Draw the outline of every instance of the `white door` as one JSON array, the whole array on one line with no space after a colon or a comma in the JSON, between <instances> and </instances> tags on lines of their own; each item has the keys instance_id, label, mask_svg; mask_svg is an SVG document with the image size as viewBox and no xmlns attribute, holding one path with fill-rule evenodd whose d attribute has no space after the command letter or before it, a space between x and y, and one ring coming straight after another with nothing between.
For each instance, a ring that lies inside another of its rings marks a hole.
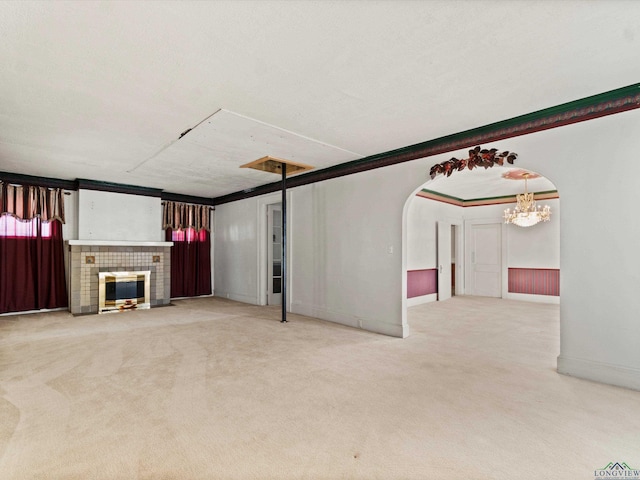
<instances>
[{"instance_id":1,"label":"white door","mask_svg":"<svg viewBox=\"0 0 640 480\"><path fill-rule=\"evenodd\" d=\"M451 223L438 221L437 224L437 250L438 272L438 300L441 301L451 298Z\"/></svg>"},{"instance_id":2,"label":"white door","mask_svg":"<svg viewBox=\"0 0 640 480\"><path fill-rule=\"evenodd\" d=\"M282 301L282 215L281 204L273 204L267 206L268 226L268 233L267 237L268 241L267 249L268 255L267 276L267 305L281 305Z\"/></svg>"},{"instance_id":3,"label":"white door","mask_svg":"<svg viewBox=\"0 0 640 480\"><path fill-rule=\"evenodd\" d=\"M470 281L470 292L472 295L493 297L501 298L502 272L501 262L502 250L502 225L498 223L494 224L481 224L471 225L468 241L468 249L470 256L471 266L470 264L471 275L468 277Z\"/></svg>"}]
</instances>

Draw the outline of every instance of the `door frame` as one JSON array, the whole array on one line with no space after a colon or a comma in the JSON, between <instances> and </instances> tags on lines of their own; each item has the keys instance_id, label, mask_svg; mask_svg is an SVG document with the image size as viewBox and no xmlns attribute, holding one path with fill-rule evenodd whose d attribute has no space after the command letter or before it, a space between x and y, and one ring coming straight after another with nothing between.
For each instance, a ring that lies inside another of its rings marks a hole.
<instances>
[{"instance_id":1,"label":"door frame","mask_svg":"<svg viewBox=\"0 0 640 480\"><path fill-rule=\"evenodd\" d=\"M465 283L466 285L465 276L465 260L464 241L465 237L464 222L460 219L449 220L450 225L455 227L455 239L456 261L455 266L456 270L455 275L456 282L455 287L455 295L465 295Z\"/></svg>"},{"instance_id":2,"label":"door frame","mask_svg":"<svg viewBox=\"0 0 640 480\"><path fill-rule=\"evenodd\" d=\"M278 192L260 197L257 200L257 270L258 276L256 298L258 299L258 305L263 306L267 305L268 268L267 269L268 257L267 247L268 243L268 217L267 205L274 204L278 204L282 202L282 192ZM292 252L294 245L292 232L293 228L292 218L293 212L292 192L287 190L287 228L288 232L287 241L287 286L286 307L287 311L291 310L294 284L291 272L292 272Z\"/></svg>"},{"instance_id":3,"label":"door frame","mask_svg":"<svg viewBox=\"0 0 640 480\"><path fill-rule=\"evenodd\" d=\"M460 219L450 217L445 219L436 221L436 226L437 230L436 237L436 255L438 275L438 296L437 301L447 300L451 295L444 299L441 298L441 282L440 267L442 266L441 257L441 247L446 255L447 248L449 251L449 258L451 258L451 237L443 246L441 243L440 231L444 227L450 232L452 227L456 227L454 239L456 255L456 280L455 291L450 293L457 295L463 295L465 291L464 288L465 283L464 274L465 270L464 261L464 222ZM451 270L451 261L442 268ZM449 283L453 272L450 272Z\"/></svg>"},{"instance_id":4,"label":"door frame","mask_svg":"<svg viewBox=\"0 0 640 480\"><path fill-rule=\"evenodd\" d=\"M267 260L267 280L266 284L267 302L268 305L281 305L282 297L282 290L277 294L272 291L273 289L274 274L273 270L274 260L274 255L275 251L273 247L276 243L274 242L275 236L273 231L276 215L274 214L278 211L280 219L280 228L282 225L282 206L281 202L276 204L268 204L267 207ZM276 303L276 295L277 299L280 303ZM280 278L282 278L282 270L281 272Z\"/></svg>"}]
</instances>

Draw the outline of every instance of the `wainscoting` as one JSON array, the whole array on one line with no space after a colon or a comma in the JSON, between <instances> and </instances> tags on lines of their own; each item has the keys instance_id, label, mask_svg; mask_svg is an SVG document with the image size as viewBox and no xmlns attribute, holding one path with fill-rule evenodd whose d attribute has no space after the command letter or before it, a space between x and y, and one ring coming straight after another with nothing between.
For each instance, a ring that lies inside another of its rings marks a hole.
<instances>
[{"instance_id":1,"label":"wainscoting","mask_svg":"<svg viewBox=\"0 0 640 480\"><path fill-rule=\"evenodd\" d=\"M407 271L407 305L412 306L437 300L438 284L438 279L437 268L431 269L413 270Z\"/></svg>"},{"instance_id":2,"label":"wainscoting","mask_svg":"<svg viewBox=\"0 0 640 480\"><path fill-rule=\"evenodd\" d=\"M508 268L508 293L516 293L534 295L559 296L560 278L559 280L560 273L559 269L512 268Z\"/></svg>"}]
</instances>

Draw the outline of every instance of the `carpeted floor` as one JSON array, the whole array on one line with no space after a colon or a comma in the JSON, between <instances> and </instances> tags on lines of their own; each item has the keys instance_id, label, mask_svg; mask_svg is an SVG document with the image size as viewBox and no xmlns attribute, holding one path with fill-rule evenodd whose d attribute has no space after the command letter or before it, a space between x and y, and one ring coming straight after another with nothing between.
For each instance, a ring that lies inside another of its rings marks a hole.
<instances>
[{"instance_id":1,"label":"carpeted floor","mask_svg":"<svg viewBox=\"0 0 640 480\"><path fill-rule=\"evenodd\" d=\"M615 460L640 468L640 393L556 374L555 368L559 347L558 306L474 297L456 297L445 302L410 308L411 337L396 339L294 315L288 325L279 324L280 308L250 306L216 298L181 300L171 307L113 315L72 317L66 312L0 317L0 479L21 479L487 479L594 478L594 471Z\"/></svg>"}]
</instances>

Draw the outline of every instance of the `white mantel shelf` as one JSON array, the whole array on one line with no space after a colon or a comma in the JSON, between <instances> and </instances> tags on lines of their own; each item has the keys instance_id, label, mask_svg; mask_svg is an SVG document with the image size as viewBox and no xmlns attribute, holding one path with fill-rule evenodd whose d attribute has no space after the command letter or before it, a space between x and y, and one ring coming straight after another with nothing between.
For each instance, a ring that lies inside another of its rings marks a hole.
<instances>
[{"instance_id":1,"label":"white mantel shelf","mask_svg":"<svg viewBox=\"0 0 640 480\"><path fill-rule=\"evenodd\" d=\"M146 247L150 246L165 247L169 247L173 246L173 242L134 241L121 241L99 240L68 240L68 244L74 246L111 246L134 247Z\"/></svg>"}]
</instances>

